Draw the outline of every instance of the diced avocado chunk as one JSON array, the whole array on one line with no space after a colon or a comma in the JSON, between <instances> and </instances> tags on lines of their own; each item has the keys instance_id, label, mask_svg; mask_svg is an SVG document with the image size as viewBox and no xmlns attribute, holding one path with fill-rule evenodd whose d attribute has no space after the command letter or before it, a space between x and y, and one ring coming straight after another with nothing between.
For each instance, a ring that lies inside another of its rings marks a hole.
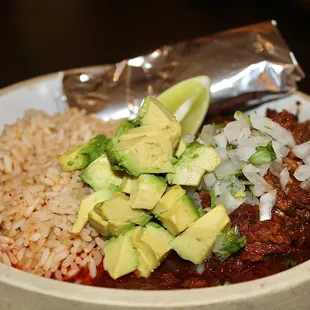
<instances>
[{"instance_id":1,"label":"diced avocado chunk","mask_svg":"<svg viewBox=\"0 0 310 310\"><path fill-rule=\"evenodd\" d=\"M134 248L136 249L138 246L138 244L140 241L141 236L143 232L144 228L140 226L135 226L134 228L130 229L126 232L132 239L132 243Z\"/></svg>"},{"instance_id":2,"label":"diced avocado chunk","mask_svg":"<svg viewBox=\"0 0 310 310\"><path fill-rule=\"evenodd\" d=\"M113 170L109 162L108 158L106 154L102 154L101 156L94 161L85 169L81 175L82 180L89 185L96 191L106 188L112 190L119 191L122 180L122 173Z\"/></svg>"},{"instance_id":3,"label":"diced avocado chunk","mask_svg":"<svg viewBox=\"0 0 310 310\"><path fill-rule=\"evenodd\" d=\"M134 227L135 225L130 222L123 222L114 220L110 220L109 222L108 220L108 228L107 235L105 235L109 237L113 236L117 236L121 234L127 230Z\"/></svg>"},{"instance_id":4,"label":"diced avocado chunk","mask_svg":"<svg viewBox=\"0 0 310 310\"><path fill-rule=\"evenodd\" d=\"M130 228L134 227L135 225L129 222L125 222L115 221L114 220L108 221L102 218L98 213L93 210L89 214L89 219L88 219L90 226L94 228L97 232L104 236L108 237L112 237L117 236L124 232Z\"/></svg>"},{"instance_id":5,"label":"diced avocado chunk","mask_svg":"<svg viewBox=\"0 0 310 310\"><path fill-rule=\"evenodd\" d=\"M117 193L112 199L108 200L101 204L99 208L101 216L105 219L109 221L129 222L130 223L140 225L142 226L149 222L152 216L141 210L135 210L130 207L129 201L129 197L122 193Z\"/></svg>"},{"instance_id":6,"label":"diced avocado chunk","mask_svg":"<svg viewBox=\"0 0 310 310\"><path fill-rule=\"evenodd\" d=\"M149 210L153 209L161 197L164 193L166 189L166 183L164 178L160 177L150 174L141 174L133 184L133 185L129 201L131 208L136 209L145 209Z\"/></svg>"},{"instance_id":7,"label":"diced avocado chunk","mask_svg":"<svg viewBox=\"0 0 310 310\"><path fill-rule=\"evenodd\" d=\"M186 148L186 144L183 138L181 138L176 151L175 154L175 155L178 159L184 152Z\"/></svg>"},{"instance_id":8,"label":"diced avocado chunk","mask_svg":"<svg viewBox=\"0 0 310 310\"><path fill-rule=\"evenodd\" d=\"M108 234L108 225L109 225L108 221L105 220L101 218L101 217L98 213L93 210L88 214L88 221L91 227L93 228L99 233L105 236L109 235Z\"/></svg>"},{"instance_id":9,"label":"diced avocado chunk","mask_svg":"<svg viewBox=\"0 0 310 310\"><path fill-rule=\"evenodd\" d=\"M120 191L127 194L131 194L132 190L133 183L136 182L137 178L127 174L125 174L123 178L122 182L120 186Z\"/></svg>"},{"instance_id":10,"label":"diced avocado chunk","mask_svg":"<svg viewBox=\"0 0 310 310\"><path fill-rule=\"evenodd\" d=\"M173 185L175 186L170 187L166 192L161 198L155 207L152 211L152 213L156 216L157 216L164 212L169 211L176 202L187 192L178 185Z\"/></svg>"},{"instance_id":11,"label":"diced avocado chunk","mask_svg":"<svg viewBox=\"0 0 310 310\"><path fill-rule=\"evenodd\" d=\"M97 191L83 199L80 204L77 216L77 219L72 228L71 232L74 234L79 234L82 229L87 222L89 213L92 211L97 204L106 200L108 200L115 194L115 190L111 190L103 189L104 190Z\"/></svg>"},{"instance_id":12,"label":"diced avocado chunk","mask_svg":"<svg viewBox=\"0 0 310 310\"><path fill-rule=\"evenodd\" d=\"M145 97L145 98L139 111L138 117L141 124L143 125L156 124L161 122L174 121L175 121L175 118L169 111L161 102L154 98L149 96Z\"/></svg>"},{"instance_id":13,"label":"diced avocado chunk","mask_svg":"<svg viewBox=\"0 0 310 310\"><path fill-rule=\"evenodd\" d=\"M204 174L208 172L212 171L220 164L221 160L220 156L217 153L212 147L203 145L196 141L194 141L187 146L186 149L177 162L174 166L176 172L172 173L168 173L166 177L168 184L175 184L191 186L197 186L199 185Z\"/></svg>"},{"instance_id":14,"label":"diced avocado chunk","mask_svg":"<svg viewBox=\"0 0 310 310\"><path fill-rule=\"evenodd\" d=\"M159 265L160 263L158 259L157 261L155 254L149 245L141 241L138 245L137 250L138 262L137 269L139 272L139 276L147 278Z\"/></svg>"},{"instance_id":15,"label":"diced avocado chunk","mask_svg":"<svg viewBox=\"0 0 310 310\"><path fill-rule=\"evenodd\" d=\"M114 170L116 165L121 169L126 170L130 175L138 176L143 173L161 173L174 172L174 168L170 161L169 157L162 149L158 142L154 139L146 136L143 136L120 142L115 145L107 150L109 159L112 164Z\"/></svg>"},{"instance_id":16,"label":"diced avocado chunk","mask_svg":"<svg viewBox=\"0 0 310 310\"><path fill-rule=\"evenodd\" d=\"M104 249L104 268L109 274L113 279L117 279L124 275L125 275L134 271L137 269L137 261L138 263L137 253L133 245L132 237L129 234L125 233L115 238L110 239Z\"/></svg>"},{"instance_id":17,"label":"diced avocado chunk","mask_svg":"<svg viewBox=\"0 0 310 310\"><path fill-rule=\"evenodd\" d=\"M171 250L171 246L170 243L174 238L168 231L158 224L153 222L147 223L140 238L140 242L144 242L144 243L148 244L154 253L157 260L161 262L161 261L167 253Z\"/></svg>"},{"instance_id":18,"label":"diced avocado chunk","mask_svg":"<svg viewBox=\"0 0 310 310\"><path fill-rule=\"evenodd\" d=\"M107 139L104 135L97 135L97 136L85 143L81 145L76 147L70 151L57 157L60 165L63 171L72 171L82 169L88 166L92 162L96 159L102 154L103 154L105 150L105 146Z\"/></svg>"},{"instance_id":19,"label":"diced avocado chunk","mask_svg":"<svg viewBox=\"0 0 310 310\"><path fill-rule=\"evenodd\" d=\"M143 136L147 136L153 138L159 142L164 152L168 152L171 148L176 149L179 143L181 136L181 131L182 131L180 123L175 121L173 122L165 122L138 127L127 131L119 136L119 141L123 141Z\"/></svg>"},{"instance_id":20,"label":"diced avocado chunk","mask_svg":"<svg viewBox=\"0 0 310 310\"><path fill-rule=\"evenodd\" d=\"M138 126L137 125L137 124L132 121L131 121L127 119L123 119L121 122L121 123L116 133L116 135L117 137L124 133L125 132Z\"/></svg>"},{"instance_id":21,"label":"diced avocado chunk","mask_svg":"<svg viewBox=\"0 0 310 310\"><path fill-rule=\"evenodd\" d=\"M160 214L159 219L162 223L165 228L167 228L170 233L175 236L177 235L186 229L194 222L199 218L199 212L191 198L187 195L184 195L172 206L170 210Z\"/></svg>"},{"instance_id":22,"label":"diced avocado chunk","mask_svg":"<svg viewBox=\"0 0 310 310\"><path fill-rule=\"evenodd\" d=\"M186 230L181 234L171 241L172 248L177 252L179 256L186 260L193 262L195 264L199 264L206 260L211 254L217 238L218 234L222 232L224 229L230 225L230 219L224 206L218 205L213 209L200 218Z\"/></svg>"}]
</instances>

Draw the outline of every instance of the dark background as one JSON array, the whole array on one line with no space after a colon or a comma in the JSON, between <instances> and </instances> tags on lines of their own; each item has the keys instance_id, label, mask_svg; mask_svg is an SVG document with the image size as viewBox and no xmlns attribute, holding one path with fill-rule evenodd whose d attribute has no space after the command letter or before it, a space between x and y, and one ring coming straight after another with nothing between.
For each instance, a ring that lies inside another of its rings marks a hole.
<instances>
[{"instance_id":1,"label":"dark background","mask_svg":"<svg viewBox=\"0 0 310 310\"><path fill-rule=\"evenodd\" d=\"M47 73L70 68L113 62L143 53L162 44L174 42L268 19L273 19L277 20L279 28L300 63L306 74L310 75L310 0L257 1L253 0L224 1L220 0L209 1L205 0L177 1L152 1L78 0L0 0L0 33L1 37L0 60L0 87L22 80ZM301 91L310 92L310 76L299 84Z\"/></svg>"}]
</instances>

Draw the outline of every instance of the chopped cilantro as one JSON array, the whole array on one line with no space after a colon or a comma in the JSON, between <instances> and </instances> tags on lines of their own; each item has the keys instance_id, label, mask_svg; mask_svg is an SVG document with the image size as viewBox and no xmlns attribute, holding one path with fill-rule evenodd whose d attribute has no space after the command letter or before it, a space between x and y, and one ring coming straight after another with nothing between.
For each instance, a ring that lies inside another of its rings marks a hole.
<instances>
[{"instance_id":1,"label":"chopped cilantro","mask_svg":"<svg viewBox=\"0 0 310 310\"><path fill-rule=\"evenodd\" d=\"M272 128L270 126L266 125L263 127L270 130L272 130Z\"/></svg>"},{"instance_id":2,"label":"chopped cilantro","mask_svg":"<svg viewBox=\"0 0 310 310\"><path fill-rule=\"evenodd\" d=\"M238 191L234 193L233 194L234 197L237 198L242 198L246 197L246 195L245 191L241 190Z\"/></svg>"},{"instance_id":3,"label":"chopped cilantro","mask_svg":"<svg viewBox=\"0 0 310 310\"><path fill-rule=\"evenodd\" d=\"M286 262L289 268L295 267L297 264L295 261L288 258L287 260L286 258Z\"/></svg>"},{"instance_id":4,"label":"chopped cilantro","mask_svg":"<svg viewBox=\"0 0 310 310\"><path fill-rule=\"evenodd\" d=\"M211 209L215 208L216 206L215 198L216 198L215 190L213 188L210 192L211 204Z\"/></svg>"},{"instance_id":5,"label":"chopped cilantro","mask_svg":"<svg viewBox=\"0 0 310 310\"><path fill-rule=\"evenodd\" d=\"M236 171L233 175L237 177L244 175L243 174L243 173L242 169L240 169Z\"/></svg>"},{"instance_id":6,"label":"chopped cilantro","mask_svg":"<svg viewBox=\"0 0 310 310\"><path fill-rule=\"evenodd\" d=\"M245 236L240 236L237 226L231 228L226 232L222 242L221 248L214 254L222 260L228 259L227 258L231 255L244 247L245 247L247 240Z\"/></svg>"},{"instance_id":7,"label":"chopped cilantro","mask_svg":"<svg viewBox=\"0 0 310 310\"><path fill-rule=\"evenodd\" d=\"M262 164L271 162L275 160L276 159L276 155L272 145L272 141L271 141L266 145L268 146L260 146L256 148L256 152L250 157L248 161L252 164L255 165L260 165Z\"/></svg>"}]
</instances>

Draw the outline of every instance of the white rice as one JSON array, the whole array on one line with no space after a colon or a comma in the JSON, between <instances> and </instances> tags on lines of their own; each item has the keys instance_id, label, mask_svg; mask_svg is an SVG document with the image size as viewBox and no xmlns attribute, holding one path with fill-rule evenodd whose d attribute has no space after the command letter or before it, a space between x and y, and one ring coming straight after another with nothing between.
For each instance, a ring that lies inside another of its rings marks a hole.
<instances>
[{"instance_id":1,"label":"white rice","mask_svg":"<svg viewBox=\"0 0 310 310\"><path fill-rule=\"evenodd\" d=\"M88 267L90 276L95 278L98 266L102 263L103 251L106 241L87 225L77 237L69 232L75 220L80 200L90 192L79 177L80 172L62 172L56 158L60 154L100 133L110 136L115 132L119 122L104 122L75 109L71 109L67 113L49 116L39 111L28 111L23 119L5 127L0 139L0 262L44 277L62 280L76 277L82 268Z\"/></svg>"}]
</instances>

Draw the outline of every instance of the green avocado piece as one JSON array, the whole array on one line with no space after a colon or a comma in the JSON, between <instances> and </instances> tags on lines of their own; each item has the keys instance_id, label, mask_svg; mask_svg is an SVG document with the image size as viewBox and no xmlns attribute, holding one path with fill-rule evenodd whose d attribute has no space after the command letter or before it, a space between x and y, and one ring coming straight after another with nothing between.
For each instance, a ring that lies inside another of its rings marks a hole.
<instances>
[{"instance_id":1,"label":"green avocado piece","mask_svg":"<svg viewBox=\"0 0 310 310\"><path fill-rule=\"evenodd\" d=\"M143 136L119 142L107 150L108 156L113 168L118 167L117 169L121 169L126 170L130 175L138 176L143 173L161 173L174 172L174 169L169 157L162 149L158 142L154 138Z\"/></svg>"},{"instance_id":2,"label":"green avocado piece","mask_svg":"<svg viewBox=\"0 0 310 310\"><path fill-rule=\"evenodd\" d=\"M206 260L211 254L217 238L219 234L227 227L230 225L230 219L224 206L219 205L201 217L186 230L181 234L171 241L171 246L178 254L182 258L190 261L195 264L199 264Z\"/></svg>"},{"instance_id":3,"label":"green avocado piece","mask_svg":"<svg viewBox=\"0 0 310 310\"><path fill-rule=\"evenodd\" d=\"M175 236L177 235L186 229L194 222L199 218L199 212L191 198L187 195L183 195L171 208L170 210L160 214L158 218L162 223L165 228L167 228L170 233Z\"/></svg>"},{"instance_id":4,"label":"green avocado piece","mask_svg":"<svg viewBox=\"0 0 310 310\"><path fill-rule=\"evenodd\" d=\"M138 117L139 121L142 125L146 125L155 124L162 122L172 121L172 122L176 120L175 118L169 111L161 102L154 98L149 96L145 97L145 98L139 111Z\"/></svg>"},{"instance_id":5,"label":"green avocado piece","mask_svg":"<svg viewBox=\"0 0 310 310\"><path fill-rule=\"evenodd\" d=\"M127 119L123 119L121 122L121 123L116 133L117 138L118 137L125 132L129 130L137 127L137 124L134 122Z\"/></svg>"},{"instance_id":6,"label":"green avocado piece","mask_svg":"<svg viewBox=\"0 0 310 310\"><path fill-rule=\"evenodd\" d=\"M104 259L103 264L105 269L113 279L117 279L123 276L136 270L137 268L138 259L136 250L133 245L133 241L131 236L127 233L125 233L115 238L110 239L104 249Z\"/></svg>"},{"instance_id":7,"label":"green avocado piece","mask_svg":"<svg viewBox=\"0 0 310 310\"><path fill-rule=\"evenodd\" d=\"M101 217L98 213L93 210L88 214L88 221L91 227L95 229L96 231L104 236L107 236L108 234L108 228L109 222L101 218Z\"/></svg>"},{"instance_id":8,"label":"green avocado piece","mask_svg":"<svg viewBox=\"0 0 310 310\"><path fill-rule=\"evenodd\" d=\"M179 186L179 185L175 185L171 187L166 191L166 192L161 198L155 207L152 211L152 212L156 217L162 213L170 210L175 203L183 196L185 195L186 191Z\"/></svg>"},{"instance_id":9,"label":"green avocado piece","mask_svg":"<svg viewBox=\"0 0 310 310\"><path fill-rule=\"evenodd\" d=\"M176 151L175 154L175 155L178 159L184 152L186 148L186 144L183 138L181 138Z\"/></svg>"},{"instance_id":10,"label":"green avocado piece","mask_svg":"<svg viewBox=\"0 0 310 310\"><path fill-rule=\"evenodd\" d=\"M167 182L170 184L175 184L191 186L198 186L200 183L203 176L206 172L211 172L220 164L221 160L220 156L217 153L212 147L203 145L196 141L194 141L187 146L184 152L180 157L176 164L174 165L175 171L174 173L168 173L166 176Z\"/></svg>"},{"instance_id":11,"label":"green avocado piece","mask_svg":"<svg viewBox=\"0 0 310 310\"><path fill-rule=\"evenodd\" d=\"M141 236L143 232L144 228L140 226L135 226L135 227L128 229L126 233L132 238L132 243L134 248L136 249L138 246L138 244L140 241Z\"/></svg>"},{"instance_id":12,"label":"green avocado piece","mask_svg":"<svg viewBox=\"0 0 310 310\"><path fill-rule=\"evenodd\" d=\"M115 221L124 222L129 222L133 224L141 225L142 226L149 222L152 216L141 210L135 210L130 207L129 201L129 197L122 193L118 193L111 199L106 201L99 206L100 214L102 217L110 222L111 220Z\"/></svg>"},{"instance_id":13,"label":"green avocado piece","mask_svg":"<svg viewBox=\"0 0 310 310\"><path fill-rule=\"evenodd\" d=\"M84 182L88 184L96 191L106 188L107 189L118 191L120 190L120 185L122 181L122 177L123 173L113 170L109 162L108 158L106 154L102 154L102 155L90 164L81 174L81 178Z\"/></svg>"},{"instance_id":14,"label":"green avocado piece","mask_svg":"<svg viewBox=\"0 0 310 310\"><path fill-rule=\"evenodd\" d=\"M124 222L113 220L109 220L108 223L108 231L106 236L110 237L113 236L117 236L123 233L129 229L134 227L135 226L133 223L129 222Z\"/></svg>"},{"instance_id":15,"label":"green avocado piece","mask_svg":"<svg viewBox=\"0 0 310 310\"><path fill-rule=\"evenodd\" d=\"M160 262L156 258L155 254L149 245L143 242L139 242L137 249L137 254L138 260L137 269L139 272L139 276L141 277L145 277L145 278L149 277L152 272L159 266Z\"/></svg>"},{"instance_id":16,"label":"green avocado piece","mask_svg":"<svg viewBox=\"0 0 310 310\"><path fill-rule=\"evenodd\" d=\"M92 162L96 159L102 154L104 153L107 139L104 135L97 135L97 136L85 143L76 147L70 151L64 154L58 156L57 158L61 167L63 171L72 171L82 169L88 166Z\"/></svg>"},{"instance_id":17,"label":"green avocado piece","mask_svg":"<svg viewBox=\"0 0 310 310\"><path fill-rule=\"evenodd\" d=\"M120 191L127 194L131 194L133 185L136 182L137 178L127 174L125 174L123 178L122 182L120 186Z\"/></svg>"},{"instance_id":18,"label":"green avocado piece","mask_svg":"<svg viewBox=\"0 0 310 310\"><path fill-rule=\"evenodd\" d=\"M180 139L182 130L180 123L175 121L173 122L169 122L165 122L138 127L127 131L119 136L119 141L123 141L143 136L147 136L153 138L159 142L162 147L163 151L170 152L171 148L176 149L179 144Z\"/></svg>"},{"instance_id":19,"label":"green avocado piece","mask_svg":"<svg viewBox=\"0 0 310 310\"><path fill-rule=\"evenodd\" d=\"M71 232L74 234L79 234L82 229L87 222L89 213L94 209L97 204L106 200L108 200L115 194L115 190L111 190L103 189L104 190L97 191L83 199L80 203L76 221L73 226Z\"/></svg>"},{"instance_id":20,"label":"green avocado piece","mask_svg":"<svg viewBox=\"0 0 310 310\"><path fill-rule=\"evenodd\" d=\"M140 242L144 242L145 243L151 248L155 255L156 258L160 263L162 260L171 249L171 247L170 243L174 238L168 231L158 224L153 222L147 223L140 238Z\"/></svg>"},{"instance_id":21,"label":"green avocado piece","mask_svg":"<svg viewBox=\"0 0 310 310\"><path fill-rule=\"evenodd\" d=\"M164 178L160 177L150 174L141 174L133 184L131 193L129 201L131 208L136 209L145 209L149 210L153 209L161 197L164 193L166 189L166 183Z\"/></svg>"}]
</instances>

